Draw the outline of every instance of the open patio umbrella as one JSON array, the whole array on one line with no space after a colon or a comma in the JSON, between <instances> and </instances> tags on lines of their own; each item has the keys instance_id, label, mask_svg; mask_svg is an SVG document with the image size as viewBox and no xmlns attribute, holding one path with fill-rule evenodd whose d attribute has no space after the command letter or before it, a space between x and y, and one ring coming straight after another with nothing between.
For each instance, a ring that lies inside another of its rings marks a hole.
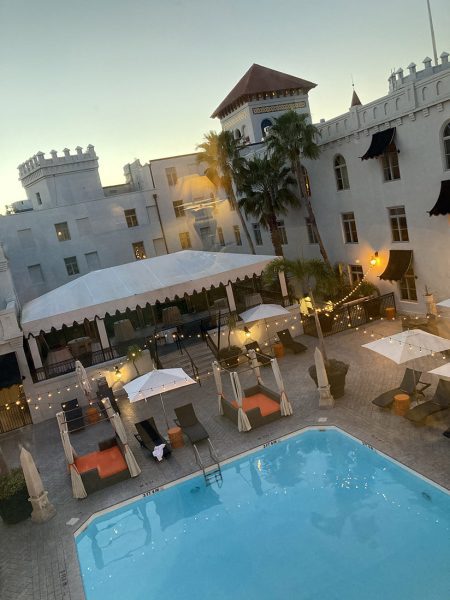
<instances>
[{"instance_id":1,"label":"open patio umbrella","mask_svg":"<svg viewBox=\"0 0 450 600\"><path fill-rule=\"evenodd\" d=\"M445 300L444 300L436 304L436 305L441 307L450 308L450 298Z\"/></svg>"},{"instance_id":2,"label":"open patio umbrella","mask_svg":"<svg viewBox=\"0 0 450 600\"><path fill-rule=\"evenodd\" d=\"M178 368L172 369L163 369L151 371L131 381L123 386L128 395L129 401L134 402L148 398L156 395L160 395L161 402L167 426L169 430L169 425L162 395L163 393L189 385L197 383L196 381L187 375L183 369Z\"/></svg>"},{"instance_id":3,"label":"open patio umbrella","mask_svg":"<svg viewBox=\"0 0 450 600\"><path fill-rule=\"evenodd\" d=\"M414 329L405 331L373 341L362 346L374 351L390 359L399 364L438 352L442 352L450 348L450 340L429 333L418 329Z\"/></svg>"},{"instance_id":4,"label":"open patio umbrella","mask_svg":"<svg viewBox=\"0 0 450 600\"><path fill-rule=\"evenodd\" d=\"M245 311L239 315L242 320L247 323L256 321L261 320L265 320L277 317L282 316L290 315L289 311L280 305L274 304L261 304Z\"/></svg>"},{"instance_id":5,"label":"open patio umbrella","mask_svg":"<svg viewBox=\"0 0 450 600\"><path fill-rule=\"evenodd\" d=\"M431 374L437 375L441 378L443 379L450 380L450 362L432 370L428 371Z\"/></svg>"}]
</instances>

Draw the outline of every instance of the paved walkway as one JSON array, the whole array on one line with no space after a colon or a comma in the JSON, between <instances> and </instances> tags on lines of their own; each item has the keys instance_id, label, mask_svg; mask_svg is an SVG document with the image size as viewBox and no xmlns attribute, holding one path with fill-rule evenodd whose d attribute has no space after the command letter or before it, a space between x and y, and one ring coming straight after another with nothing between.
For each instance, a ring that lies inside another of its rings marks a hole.
<instances>
[{"instance_id":1,"label":"paved walkway","mask_svg":"<svg viewBox=\"0 0 450 600\"><path fill-rule=\"evenodd\" d=\"M385 336L400 330L400 323L383 321L374 324L365 335L362 331L349 331L326 339L327 355L349 363L345 397L337 401L334 409L318 410L318 392L306 370L313 362L313 351L318 340L305 336L299 339L309 347L303 355L288 355L279 361L288 394L294 408L294 415L241 435L228 419L218 415L216 394L213 379L208 379L201 387L192 386L166 394L165 401L168 414L173 416L173 407L192 401L199 418L208 430L222 460L288 433L319 423L319 418L327 417L327 425L336 425L449 489L450 485L450 440L441 435L450 424L450 410L444 411L428 421L426 426L418 427L403 418L377 408L370 402L376 395L399 384L405 368L360 346L370 340L370 330ZM133 422L154 414L159 430L164 431L165 427L159 399L130 405L127 401L121 401L122 416L130 436L131 446L142 469L141 475L96 493L81 501L72 498L69 479L58 431L54 420L49 421L0 436L1 447L11 466L18 464L18 443L25 445L34 455L50 498L58 514L46 524L37 525L27 521L10 527L0 522L0 596L2 600L80 600L84 598L73 536L74 530L94 512L155 487L197 471L192 448L188 445L174 451L170 459L157 465L133 438ZM96 449L97 442L109 433L100 431L108 424L102 423L72 437L74 447L83 453ZM437 366L439 358L424 357L419 364L424 372ZM430 396L434 391L437 380L425 372L424 379L434 382L427 392ZM262 369L267 384L272 384L270 369ZM66 525L71 518L80 519L75 526ZM242 375L244 386L249 374ZM224 392L231 395L231 388Z\"/></svg>"}]
</instances>

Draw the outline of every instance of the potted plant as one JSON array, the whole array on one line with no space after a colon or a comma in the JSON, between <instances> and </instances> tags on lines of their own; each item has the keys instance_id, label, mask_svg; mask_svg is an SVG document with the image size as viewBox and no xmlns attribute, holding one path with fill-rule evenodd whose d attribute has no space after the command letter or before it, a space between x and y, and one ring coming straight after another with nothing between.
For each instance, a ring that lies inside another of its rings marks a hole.
<instances>
[{"instance_id":1,"label":"potted plant","mask_svg":"<svg viewBox=\"0 0 450 600\"><path fill-rule=\"evenodd\" d=\"M224 361L227 367L230 368L236 367L239 363L239 357L241 353L241 349L239 347L232 345L228 346L228 347L220 349L218 353L218 358L220 362Z\"/></svg>"},{"instance_id":2,"label":"potted plant","mask_svg":"<svg viewBox=\"0 0 450 600\"><path fill-rule=\"evenodd\" d=\"M346 375L350 366L342 361L334 359L329 359L324 361L327 375L330 386L330 392L334 399L344 396ZM316 365L315 364L309 367L308 371L311 377L317 386L318 384L316 369Z\"/></svg>"},{"instance_id":3,"label":"potted plant","mask_svg":"<svg viewBox=\"0 0 450 600\"><path fill-rule=\"evenodd\" d=\"M14 524L26 519L31 515L32 510L32 506L28 499L28 492L23 472L21 468L15 468L0 476L0 515L4 522L8 524Z\"/></svg>"}]
</instances>

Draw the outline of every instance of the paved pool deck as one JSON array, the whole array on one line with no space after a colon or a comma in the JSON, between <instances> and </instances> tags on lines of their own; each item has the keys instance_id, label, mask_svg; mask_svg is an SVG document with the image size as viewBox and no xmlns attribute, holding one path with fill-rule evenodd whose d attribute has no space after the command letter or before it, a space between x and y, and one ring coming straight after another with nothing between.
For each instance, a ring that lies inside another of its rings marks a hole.
<instances>
[{"instance_id":1,"label":"paved pool deck","mask_svg":"<svg viewBox=\"0 0 450 600\"><path fill-rule=\"evenodd\" d=\"M299 338L309 349L301 355L287 355L279 361L287 392L294 409L293 415L246 433L239 433L233 423L218 414L216 392L213 377L208 378L201 386L191 386L165 394L165 404L168 415L174 417L173 407L189 402L193 403L199 419L207 429L221 459L226 459L277 438L310 426L335 425L390 456L444 487L450 490L450 440L441 434L450 424L450 410L442 411L421 426L416 426L404 418L374 406L370 401L379 394L398 385L404 373L405 365L396 365L391 361L360 346L371 340L370 334L387 335L398 332L402 325L397 321L381 321L367 327L367 332L351 330L325 339L328 356L349 363L345 395L330 409L318 409L318 393L307 369L313 362L313 352L318 340L307 335ZM0 435L0 446L11 467L18 464L19 443L32 452L57 513L53 519L43 525L34 524L29 520L13 526L6 526L0 520L0 599L8 600L84 600L84 595L73 535L75 530L94 513L131 497L198 471L192 448L187 442L183 448L174 450L170 459L155 463L146 450L140 448L134 437L134 422L153 415L161 432L166 430L159 399L131 404L126 400L120 400L123 421L129 435L130 445L142 470L141 475L91 495L82 501L73 499L62 447L55 419ZM106 422L71 436L75 449L83 453L94 450L99 440L111 435ZM423 379L432 383L426 394L431 398L438 379L425 372L443 363L438 357L424 357L414 365L424 371ZM264 368L261 373L267 384L274 385L270 369ZM251 373L243 373L242 380L244 386L252 382ZM230 384L225 382L225 395L231 395ZM72 519L79 519L75 525L66 524Z\"/></svg>"}]
</instances>

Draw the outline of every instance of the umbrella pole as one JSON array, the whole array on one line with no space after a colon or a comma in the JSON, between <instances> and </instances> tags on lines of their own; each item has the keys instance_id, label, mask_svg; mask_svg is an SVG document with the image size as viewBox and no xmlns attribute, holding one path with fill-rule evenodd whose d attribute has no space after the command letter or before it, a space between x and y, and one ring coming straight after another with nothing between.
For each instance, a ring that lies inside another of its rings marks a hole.
<instances>
[{"instance_id":1,"label":"umbrella pole","mask_svg":"<svg viewBox=\"0 0 450 600\"><path fill-rule=\"evenodd\" d=\"M161 393L160 396L162 406L165 419L167 428L167 429L171 428L169 426L167 415L165 408L165 407L164 403L163 398Z\"/></svg>"}]
</instances>

